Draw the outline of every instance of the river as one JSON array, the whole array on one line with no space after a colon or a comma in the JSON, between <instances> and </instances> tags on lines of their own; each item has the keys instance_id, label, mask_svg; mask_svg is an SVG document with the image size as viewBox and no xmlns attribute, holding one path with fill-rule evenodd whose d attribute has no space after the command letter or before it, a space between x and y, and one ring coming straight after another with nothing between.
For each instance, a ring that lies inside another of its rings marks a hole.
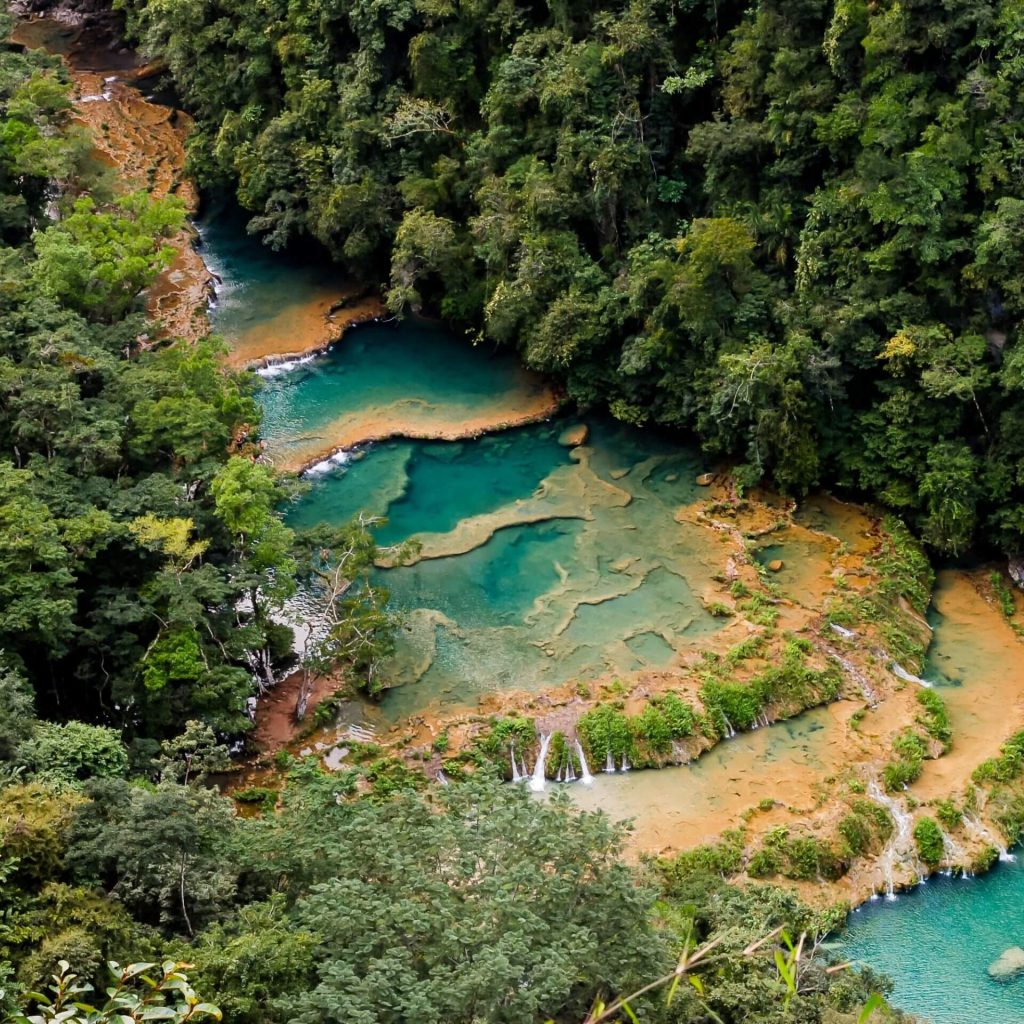
<instances>
[{"instance_id":1,"label":"river","mask_svg":"<svg viewBox=\"0 0 1024 1024\"><path fill-rule=\"evenodd\" d=\"M202 253L220 281L210 319L231 345L234 365L265 364L263 397L270 458L287 469L312 468L309 492L287 511L294 526L345 519L360 508L388 517L382 544L418 537L423 553L415 565L379 571L407 622L393 667L396 684L380 710L385 724L475 704L511 688L538 694L578 679L664 679L743 638L745 623L711 614L732 540L690 514L703 495L696 478L708 469L698 452L598 417L556 416L557 398L546 384L519 368L512 357L470 345L423 321L345 327L384 315L380 302L337 278L318 253L273 257L244 234L237 218L222 215L199 223ZM638 819L634 848L669 852L714 837L761 806L762 824L797 826L819 806L906 721L907 700L893 699L855 725L858 701L846 700L723 743L691 765L657 772L598 774L591 788L575 788L579 804ZM936 880L894 902L871 903L852 917L844 950L895 977L897 1002L940 1023L1022 1020L1020 983L999 987L983 970L1006 946L1024 942L1015 930L1024 900L1024 868L1007 863L980 880ZM950 756L930 763L910 794L922 802L943 796L1022 722L1024 685L1017 638L966 575L953 572L940 576L931 617L936 636L925 672L946 694L956 739ZM839 574L872 546L870 517L821 496L805 504L785 527L753 547L756 561L782 564L775 578L785 628L807 631ZM164 191L180 190L182 125L168 108L141 105L132 87L91 69L81 88L102 87L103 117L155 116L174 155ZM188 311L182 280L195 292L206 280L177 270L153 293ZM565 431L583 426L589 436L566 442ZM26 42L48 41L43 31L21 33ZM138 145L159 167L165 155Z\"/></svg>"}]
</instances>

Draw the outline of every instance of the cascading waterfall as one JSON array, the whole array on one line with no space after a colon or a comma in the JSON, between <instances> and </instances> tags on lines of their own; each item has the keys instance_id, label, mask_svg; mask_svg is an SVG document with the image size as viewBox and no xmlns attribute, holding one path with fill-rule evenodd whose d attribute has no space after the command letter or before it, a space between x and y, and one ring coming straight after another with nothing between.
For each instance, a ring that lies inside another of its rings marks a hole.
<instances>
[{"instance_id":1,"label":"cascading waterfall","mask_svg":"<svg viewBox=\"0 0 1024 1024\"><path fill-rule=\"evenodd\" d=\"M733 738L736 736L736 732L729 719L723 713L722 716L726 732L725 739Z\"/></svg>"},{"instance_id":2,"label":"cascading waterfall","mask_svg":"<svg viewBox=\"0 0 1024 1024\"><path fill-rule=\"evenodd\" d=\"M985 827L976 816L964 816L965 823L970 832L997 850L999 860L1003 862L1012 862L1016 860L1016 856L1009 853L1007 848L992 831Z\"/></svg>"},{"instance_id":3,"label":"cascading waterfall","mask_svg":"<svg viewBox=\"0 0 1024 1024\"><path fill-rule=\"evenodd\" d=\"M849 629L835 623L830 623L830 629L839 636L845 639L851 639L857 636L854 630Z\"/></svg>"},{"instance_id":4,"label":"cascading waterfall","mask_svg":"<svg viewBox=\"0 0 1024 1024\"><path fill-rule=\"evenodd\" d=\"M437 772L437 782L442 785L446 786L449 785L449 781L442 769Z\"/></svg>"},{"instance_id":5,"label":"cascading waterfall","mask_svg":"<svg viewBox=\"0 0 1024 1024\"><path fill-rule=\"evenodd\" d=\"M579 739L575 739L575 748L581 768L581 773L580 779L583 785L591 785L594 780L587 764L585 754Z\"/></svg>"},{"instance_id":6,"label":"cascading waterfall","mask_svg":"<svg viewBox=\"0 0 1024 1024\"><path fill-rule=\"evenodd\" d=\"M616 769L612 752L609 746L607 752L606 761L606 765L604 769L605 773L614 773Z\"/></svg>"},{"instance_id":7,"label":"cascading waterfall","mask_svg":"<svg viewBox=\"0 0 1024 1024\"><path fill-rule=\"evenodd\" d=\"M631 766L627 755L624 752L622 759L620 771L625 772L630 770Z\"/></svg>"},{"instance_id":8,"label":"cascading waterfall","mask_svg":"<svg viewBox=\"0 0 1024 1024\"><path fill-rule=\"evenodd\" d=\"M514 746L512 743L510 750L512 773L512 783L518 783L523 781L523 775L520 771L516 761Z\"/></svg>"},{"instance_id":9,"label":"cascading waterfall","mask_svg":"<svg viewBox=\"0 0 1024 1024\"><path fill-rule=\"evenodd\" d=\"M930 682L905 670L899 663L893 662L890 667L893 674L905 682L909 682L921 685L930 688L934 685Z\"/></svg>"},{"instance_id":10,"label":"cascading waterfall","mask_svg":"<svg viewBox=\"0 0 1024 1024\"><path fill-rule=\"evenodd\" d=\"M950 867L950 874L955 866L960 866L966 874L966 857L965 852L961 846L945 830L941 830L944 853L944 856Z\"/></svg>"},{"instance_id":11,"label":"cascading waterfall","mask_svg":"<svg viewBox=\"0 0 1024 1024\"><path fill-rule=\"evenodd\" d=\"M884 792L874 778L868 785L867 792L870 798L886 807L892 817L896 827L895 832L883 852L881 860L886 886L886 899L895 900L895 869L897 864L909 861L913 863L916 874L921 875L912 836L913 818L904 808L902 804Z\"/></svg>"},{"instance_id":12,"label":"cascading waterfall","mask_svg":"<svg viewBox=\"0 0 1024 1024\"><path fill-rule=\"evenodd\" d=\"M530 789L534 792L542 792L545 788L545 774L547 754L551 739L551 734L542 734L540 737L540 748L537 761L531 774L529 781Z\"/></svg>"}]
</instances>

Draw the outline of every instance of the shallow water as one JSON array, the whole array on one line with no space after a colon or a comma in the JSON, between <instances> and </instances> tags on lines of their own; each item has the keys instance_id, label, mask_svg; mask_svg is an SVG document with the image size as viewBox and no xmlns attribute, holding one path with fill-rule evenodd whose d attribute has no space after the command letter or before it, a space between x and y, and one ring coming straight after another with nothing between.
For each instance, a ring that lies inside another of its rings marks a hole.
<instances>
[{"instance_id":1,"label":"shallow water","mask_svg":"<svg viewBox=\"0 0 1024 1024\"><path fill-rule=\"evenodd\" d=\"M841 705L813 709L797 718L740 735L713 748L690 765L662 769L596 774L592 785L572 784L570 794L577 806L585 810L603 810L615 820L634 819L634 846L649 851L676 850L716 839L724 830L739 825L741 814L766 799L786 803L809 784L836 771L845 756L840 744L832 742L836 725L848 711Z\"/></svg>"},{"instance_id":2,"label":"shallow water","mask_svg":"<svg viewBox=\"0 0 1024 1024\"><path fill-rule=\"evenodd\" d=\"M921 676L933 683L947 705L953 736L952 750L936 761L927 761L921 778L911 788L914 796L921 801L947 796L981 761L996 754L1002 741L1024 726L1024 647L998 609L979 594L968 573L946 570L938 573L929 617L934 633Z\"/></svg>"},{"instance_id":3,"label":"shallow water","mask_svg":"<svg viewBox=\"0 0 1024 1024\"><path fill-rule=\"evenodd\" d=\"M1024 977L1002 984L987 977L987 966L1009 946L1024 945L1024 862L1001 863L985 876L973 879L939 877L891 902L875 900L850 916L847 930L841 935L841 956L865 963L889 975L895 983L892 1002L937 1024L1014 1024L1024 1020Z\"/></svg>"},{"instance_id":4,"label":"shallow water","mask_svg":"<svg viewBox=\"0 0 1024 1024\"><path fill-rule=\"evenodd\" d=\"M288 511L290 524L297 527L310 526L323 521L341 522L362 511L389 519L377 534L379 544L396 544L419 532L449 532L464 518L491 512L512 501L532 494L555 467L570 464L569 451L557 443L558 427L547 423L485 436L470 442L391 441L376 444L367 452L315 480L310 494Z\"/></svg>"},{"instance_id":5,"label":"shallow water","mask_svg":"<svg viewBox=\"0 0 1024 1024\"><path fill-rule=\"evenodd\" d=\"M433 708L472 706L481 696L507 689L540 690L572 679L672 667L724 625L704 610L726 540L675 516L701 494L694 477L706 468L696 454L619 425L593 420L587 445L571 450L557 443L565 422L543 423L467 441L384 440L351 452L309 474L310 490L287 511L293 526L345 521L360 510L389 519L378 538L385 545L417 537L423 556L412 565L378 571L406 619L389 672L396 685L385 697L382 714L393 721ZM472 348L430 324L407 323L355 328L326 356L268 375L262 396L272 454L292 465L333 449L340 439L379 437L397 423L405 434L434 430L529 401L531 386L511 358ZM790 806L849 765L852 742L871 747L872 715L853 734L847 725L856 705L844 702L729 740L687 767L596 776L592 787L573 786L577 804L637 820L635 849L674 850L713 838L764 800ZM945 1022L1024 1020L1024 981L1000 989L983 971L1005 946L1024 942L1014 930L1024 897L1024 867L1011 864L976 882L941 880L890 905L874 905L852 918L847 953L895 975L897 1003ZM961 574L942 574L932 617L937 637L924 673L943 686L956 736L950 757L928 764L914 794L924 800L993 751L1021 714L1015 640ZM234 343L288 330L334 286L314 267L287 267L246 240L218 246L215 229L204 236L225 279L215 323ZM764 563L780 557L784 569L770 576L784 596L812 606L828 585L825 531L859 554L874 543L862 516L822 496L800 509L794 526L763 539L758 556ZM768 816L796 823L813 809L778 805Z\"/></svg>"},{"instance_id":6,"label":"shallow water","mask_svg":"<svg viewBox=\"0 0 1024 1024\"><path fill-rule=\"evenodd\" d=\"M318 482L291 513L295 523L317 514L345 518L353 507L340 499L351 476L358 495L374 494L377 513L391 515L381 540L394 542L415 534L423 543L423 557L413 565L384 570L379 574L394 603L410 620L398 639L399 653L390 671L397 686L384 700L387 717L408 716L432 703L468 706L482 695L505 689L540 690L576 678L662 667L724 624L706 613L701 596L711 573L706 531L673 521L677 508L693 500L700 464L695 456L652 441L645 452L633 430L597 421L588 446L571 452L556 443L561 424L538 426L459 445L396 444L371 447L365 458Z\"/></svg>"},{"instance_id":7,"label":"shallow water","mask_svg":"<svg viewBox=\"0 0 1024 1024\"><path fill-rule=\"evenodd\" d=\"M395 433L427 437L436 430L444 434L451 425L471 422L492 409L499 423L514 418L517 408L530 402L537 384L520 370L514 355L473 346L430 323L406 321L399 324L369 324L351 328L329 352L281 374L271 367L261 397L264 410L263 428L273 460L298 467L333 449Z\"/></svg>"},{"instance_id":8,"label":"shallow water","mask_svg":"<svg viewBox=\"0 0 1024 1024\"><path fill-rule=\"evenodd\" d=\"M219 279L210 317L214 329L228 340L236 363L243 364L276 352L301 351L328 338L324 317L333 303L346 292L346 282L328 260L316 252L280 254L274 252L246 232L247 215L233 206L213 205L197 223L201 253L208 267Z\"/></svg>"}]
</instances>

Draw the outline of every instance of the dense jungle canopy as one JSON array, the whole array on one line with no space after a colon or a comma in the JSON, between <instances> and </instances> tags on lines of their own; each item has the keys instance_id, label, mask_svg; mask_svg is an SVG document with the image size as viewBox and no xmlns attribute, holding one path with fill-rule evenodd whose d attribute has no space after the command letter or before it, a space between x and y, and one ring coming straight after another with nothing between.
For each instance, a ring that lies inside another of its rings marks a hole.
<instances>
[{"instance_id":1,"label":"dense jungle canopy","mask_svg":"<svg viewBox=\"0 0 1024 1024\"><path fill-rule=\"evenodd\" d=\"M483 342L518 346L527 364L564 377L569 395L585 405L607 403L619 418L693 430L710 451L738 459L747 482L765 477L789 492L836 484L881 501L913 522L934 549L955 555L979 539L1015 554L1022 547L1022 353L1016 337L1021 308L1024 10L1016 0L884 0L669 0L518 2L511 0L188 0L119 0L145 49L166 60L186 105L200 117L191 157L202 183L235 186L256 230L273 246L312 236L354 274L387 284L391 307L436 310Z\"/></svg>"}]
</instances>

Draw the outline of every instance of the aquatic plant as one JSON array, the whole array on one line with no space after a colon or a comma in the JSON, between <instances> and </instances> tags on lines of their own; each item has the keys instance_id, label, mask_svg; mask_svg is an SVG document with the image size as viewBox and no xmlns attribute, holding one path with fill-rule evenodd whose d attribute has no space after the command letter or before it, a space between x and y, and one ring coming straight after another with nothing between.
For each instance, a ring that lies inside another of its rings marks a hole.
<instances>
[{"instance_id":1,"label":"aquatic plant","mask_svg":"<svg viewBox=\"0 0 1024 1024\"><path fill-rule=\"evenodd\" d=\"M1016 609L1014 593L1000 572L992 571L989 576L989 580L1003 616L1009 621L1013 619Z\"/></svg>"},{"instance_id":2,"label":"aquatic plant","mask_svg":"<svg viewBox=\"0 0 1024 1024\"><path fill-rule=\"evenodd\" d=\"M583 714L578 721L577 728L582 742L592 764L599 765L604 763L609 754L614 761L621 761L622 757L627 757L635 762L637 753L636 749L635 734L628 717L621 711L614 708L607 704L602 704Z\"/></svg>"},{"instance_id":3,"label":"aquatic plant","mask_svg":"<svg viewBox=\"0 0 1024 1024\"><path fill-rule=\"evenodd\" d=\"M872 800L860 798L852 801L848 812L840 821L837 828L846 858L852 858L881 850L894 833L895 825L891 815L886 807Z\"/></svg>"},{"instance_id":4,"label":"aquatic plant","mask_svg":"<svg viewBox=\"0 0 1024 1024\"><path fill-rule=\"evenodd\" d=\"M651 698L651 704L659 710L666 720L673 739L680 739L693 735L697 726L697 715L691 706L676 694L671 691Z\"/></svg>"},{"instance_id":5,"label":"aquatic plant","mask_svg":"<svg viewBox=\"0 0 1024 1024\"><path fill-rule=\"evenodd\" d=\"M912 535L902 520L893 515L887 515L883 521L883 531L880 548L868 561L881 577L875 592L890 605L894 605L899 597L906 599L918 614L923 615L928 607L934 582L934 572L919 540Z\"/></svg>"}]
</instances>

